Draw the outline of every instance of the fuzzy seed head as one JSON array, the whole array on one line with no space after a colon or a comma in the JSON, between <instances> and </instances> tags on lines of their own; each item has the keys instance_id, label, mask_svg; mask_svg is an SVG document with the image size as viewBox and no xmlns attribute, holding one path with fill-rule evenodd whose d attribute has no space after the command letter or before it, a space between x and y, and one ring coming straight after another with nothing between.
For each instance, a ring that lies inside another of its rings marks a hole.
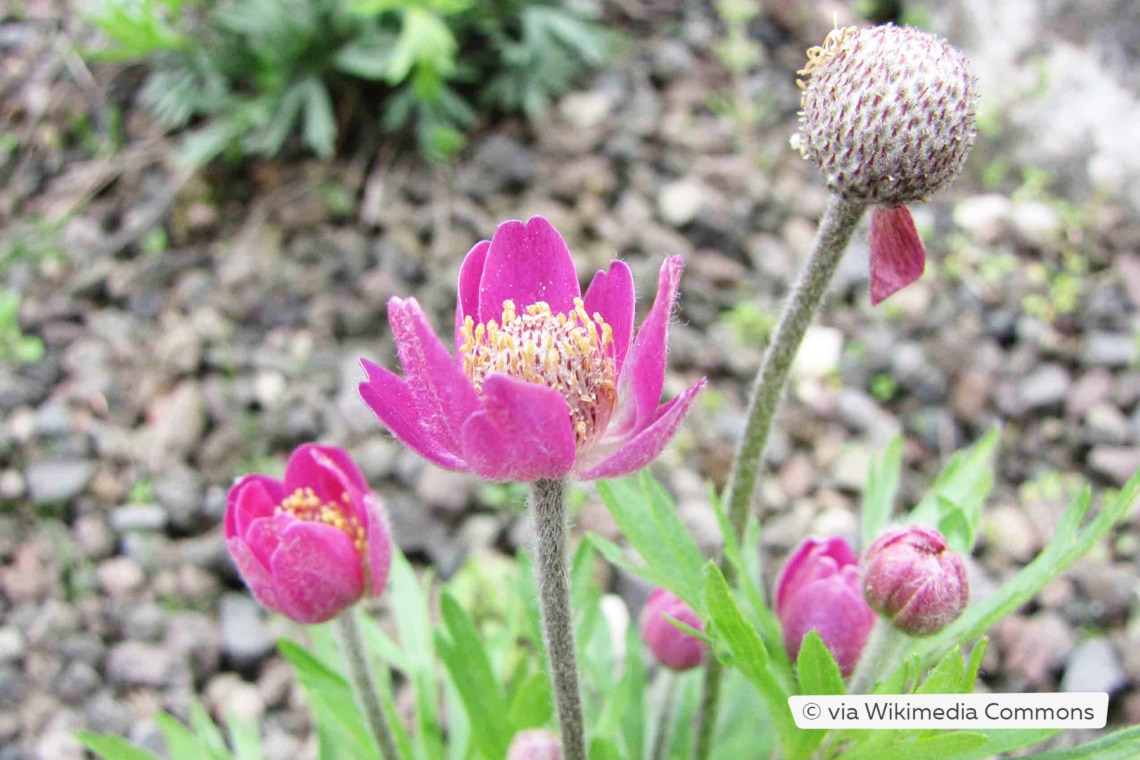
<instances>
[{"instance_id":1,"label":"fuzzy seed head","mask_svg":"<svg viewBox=\"0 0 1140 760\"><path fill-rule=\"evenodd\" d=\"M942 39L912 28L887 25L861 30L851 27L831 31L822 46L808 50L808 61L798 83L802 90L799 133L793 138L793 146L818 165L831 189L847 198L892 207L923 199L948 185L959 173L975 138L976 98L973 79L962 54Z\"/></svg>"}]
</instances>

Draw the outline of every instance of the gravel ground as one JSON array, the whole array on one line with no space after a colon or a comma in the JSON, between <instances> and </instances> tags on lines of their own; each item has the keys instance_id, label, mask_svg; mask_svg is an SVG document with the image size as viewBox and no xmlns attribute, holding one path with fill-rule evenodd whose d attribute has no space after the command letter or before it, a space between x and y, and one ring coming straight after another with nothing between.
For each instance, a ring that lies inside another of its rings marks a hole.
<instances>
[{"instance_id":1,"label":"gravel ground","mask_svg":"<svg viewBox=\"0 0 1140 760\"><path fill-rule=\"evenodd\" d=\"M486 124L453 168L431 171L390 147L363 148L332 164L295 158L210 168L187 180L164 163L173 145L132 105L137 70L88 69L64 42L75 21L66 3L36 0L16 10L0 2L0 130L18 140L0 159L0 252L23 252L6 270L7 286L22 292L20 326L47 344L42 362L0 368L0 760L83 758L71 732L83 726L162 746L152 714L161 707L183 715L194 693L212 710L262 719L268 758L312 757L309 721L290 671L273 653L273 639L291 630L245 594L226 555L220 527L227 485L241 472L280 467L280 457L302 442L318 440L348 447L387 503L402 550L447 577L472 553L513 550L529 537L518 510L499 507L505 491L426 465L388 437L357 397L360 355L395 366L383 305L393 295L416 294L441 327L449 323L461 255L503 219L544 213L566 237L582 270L593 271L617 255L630 262L640 293L651 293L662 256L682 253L687 262L665 393L672 395L703 374L711 383L676 442L655 466L702 545L715 550L717 526L704 498L704 478L723 483L766 331L812 238L826 195L812 167L787 147L799 101L793 72L831 24L831 4L802 19L794 3L775 3L752 30L767 55L741 86L760 105L759 126L745 130L710 106L732 86L713 52L722 29L705 5L625 0L611 14L632 40L627 58L563 100L538 124ZM858 537L856 512L869 458L898 432L905 434L903 502L913 503L953 451L1001 425L998 474L972 570L976 596L1000 584L1041 549L1073 489L1086 478L1100 491L1117 487L1140 466L1140 368L1136 334L1140 294L1140 206L1136 138L1122 134L1140 108L1132 3L1011 2L989 11L977 0L911 8L966 49L986 92L982 132L966 172L950 190L914 211L930 253L927 276L876 310L869 307L865 231L842 264L822 320L808 335L760 488L764 559L774 565L808 531ZM1132 521L993 632L983 678L991 690L1109 690L1113 723L1140 723L1140 620L1137 593L1138 522ZM610 534L616 529L588 490L577 527ZM113 150L105 138L110 107L121 107L125 144ZM644 589L619 577L618 588L636 605Z\"/></svg>"}]
</instances>

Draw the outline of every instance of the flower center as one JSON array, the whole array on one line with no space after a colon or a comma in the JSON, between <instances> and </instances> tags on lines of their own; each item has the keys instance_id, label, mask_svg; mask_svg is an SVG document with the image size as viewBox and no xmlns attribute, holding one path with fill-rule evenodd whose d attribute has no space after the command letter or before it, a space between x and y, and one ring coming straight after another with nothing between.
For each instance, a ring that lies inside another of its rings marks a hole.
<instances>
[{"instance_id":1,"label":"flower center","mask_svg":"<svg viewBox=\"0 0 1140 760\"><path fill-rule=\"evenodd\" d=\"M296 519L306 522L318 522L338 528L347 534L352 541L355 548L362 558L367 556L367 537L365 529L360 522L349 510L350 498L347 492L342 493L340 502L334 501L323 502L311 488L306 487L297 489L283 500L275 509L275 514L286 513L292 514Z\"/></svg>"},{"instance_id":2,"label":"flower center","mask_svg":"<svg viewBox=\"0 0 1140 760\"><path fill-rule=\"evenodd\" d=\"M554 314L546 302L537 302L527 307L525 313L518 314L513 300L504 301L501 321L490 320L476 325L469 315L461 328L462 344L459 349L464 371L480 394L484 380L489 373L503 373L524 381L544 385L560 392L566 401L579 450L608 424L616 397L616 370L613 355L612 329L598 313L588 315L581 298L575 298L573 311Z\"/></svg>"}]
</instances>

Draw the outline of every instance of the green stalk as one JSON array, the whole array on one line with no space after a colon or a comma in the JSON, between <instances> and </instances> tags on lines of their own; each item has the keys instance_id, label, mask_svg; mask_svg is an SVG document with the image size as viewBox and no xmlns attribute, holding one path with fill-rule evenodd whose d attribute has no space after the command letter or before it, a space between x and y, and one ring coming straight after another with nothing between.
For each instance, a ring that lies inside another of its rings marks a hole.
<instances>
[{"instance_id":1,"label":"green stalk","mask_svg":"<svg viewBox=\"0 0 1140 760\"><path fill-rule=\"evenodd\" d=\"M334 626L347 667L349 677L359 705L363 710L368 725L385 760L400 760L401 756L396 743L392 729L388 722L368 660L367 651L356 606L345 611L335 619Z\"/></svg>"},{"instance_id":2,"label":"green stalk","mask_svg":"<svg viewBox=\"0 0 1140 760\"><path fill-rule=\"evenodd\" d=\"M727 507L730 526L737 543L743 540L759 470L773 421L777 412L791 366L805 334L820 308L824 296L866 206L864 202L849 200L832 191L808 260L786 302L784 309L751 388L746 417L746 428L738 444L723 499ZM714 656L707 661L692 757L696 760L706 760L709 756L719 697L721 665ZM730 563L722 556L719 563L726 578L732 583L734 576Z\"/></svg>"}]
</instances>

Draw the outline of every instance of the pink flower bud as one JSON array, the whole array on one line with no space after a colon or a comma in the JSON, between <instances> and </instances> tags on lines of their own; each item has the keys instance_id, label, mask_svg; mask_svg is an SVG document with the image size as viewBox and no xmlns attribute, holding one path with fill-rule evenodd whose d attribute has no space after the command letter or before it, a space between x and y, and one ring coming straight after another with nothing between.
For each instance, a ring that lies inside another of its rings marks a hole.
<instances>
[{"instance_id":1,"label":"pink flower bud","mask_svg":"<svg viewBox=\"0 0 1140 760\"><path fill-rule=\"evenodd\" d=\"M964 565L960 556L950 550L943 536L935 530L918 525L886 532L874 542L863 557L862 565L864 592L869 605L898 629L912 636L924 636L936 633L959 617L968 603L969 589Z\"/></svg>"},{"instance_id":2,"label":"pink flower bud","mask_svg":"<svg viewBox=\"0 0 1140 760\"><path fill-rule=\"evenodd\" d=\"M874 612L868 607L861 592L857 562L853 552L845 540L835 537L823 540L807 539L799 546L786 563L776 585L776 613L782 623L785 647L793 660L797 657L804 637L812 630L817 631L835 659L845 677L853 672L875 622Z\"/></svg>"},{"instance_id":3,"label":"pink flower bud","mask_svg":"<svg viewBox=\"0 0 1140 760\"><path fill-rule=\"evenodd\" d=\"M287 462L283 482L256 473L241 478L229 491L225 523L226 544L245 583L261 604L296 621L309 624L325 622L366 595L377 596L385 589L392 550L385 512L377 496L369 490L359 470L346 453L336 447L305 444L294 451Z\"/></svg>"},{"instance_id":4,"label":"pink flower bud","mask_svg":"<svg viewBox=\"0 0 1140 760\"><path fill-rule=\"evenodd\" d=\"M562 760L563 754L561 741L554 733L546 729L528 729L516 734L508 751L507 760Z\"/></svg>"},{"instance_id":5,"label":"pink flower bud","mask_svg":"<svg viewBox=\"0 0 1140 760\"><path fill-rule=\"evenodd\" d=\"M658 661L664 666L676 671L688 670L697 666L702 662L707 651L705 642L676 627L663 616L667 615L703 633L703 624L695 611L679 598L663 588L657 588L650 595L640 619L640 626L642 637Z\"/></svg>"}]
</instances>

